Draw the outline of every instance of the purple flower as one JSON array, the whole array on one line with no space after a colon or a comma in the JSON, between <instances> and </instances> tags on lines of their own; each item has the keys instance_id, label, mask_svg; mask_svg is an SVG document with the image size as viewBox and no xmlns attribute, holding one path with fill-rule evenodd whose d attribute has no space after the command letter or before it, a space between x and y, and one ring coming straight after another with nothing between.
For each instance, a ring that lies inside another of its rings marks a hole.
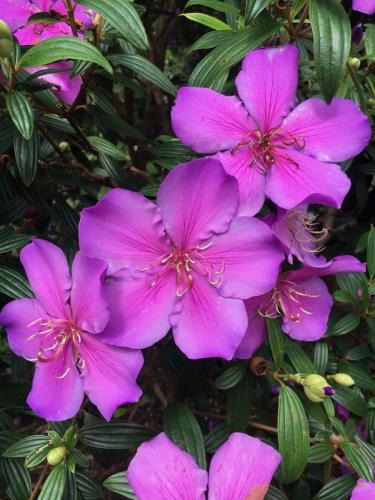
<instances>
[{"instance_id":1,"label":"purple flower","mask_svg":"<svg viewBox=\"0 0 375 500\"><path fill-rule=\"evenodd\" d=\"M208 500L226 500L263 499L267 492L274 473L282 459L281 455L273 448L260 440L243 433L233 433L225 443L217 450L212 459L208 473L199 467L190 455L175 445L165 434L162 433L149 441L143 443L138 449L128 468L127 478L139 500L162 500L176 498L183 500L204 500L208 482Z\"/></svg>"},{"instance_id":2,"label":"purple flower","mask_svg":"<svg viewBox=\"0 0 375 500\"><path fill-rule=\"evenodd\" d=\"M71 276L67 261L61 249L49 242L36 239L21 251L21 260L36 298L15 300L6 305L0 313L0 323L6 327L10 347L16 354L36 363L33 385L27 401L36 414L49 420L64 420L72 417L78 412L85 392L107 421L119 405L137 401L142 393L135 380L144 362L141 352L107 345L101 341L100 333L106 325L110 314L103 290L103 281L108 266L102 261L84 256L79 251L73 262Z\"/></svg>"},{"instance_id":3,"label":"purple flower","mask_svg":"<svg viewBox=\"0 0 375 500\"><path fill-rule=\"evenodd\" d=\"M362 480L364 479L359 479L357 482L356 486L353 490L352 492L351 499L349 500L374 500L375 498L375 483L373 482L369 482Z\"/></svg>"},{"instance_id":4,"label":"purple flower","mask_svg":"<svg viewBox=\"0 0 375 500\"><path fill-rule=\"evenodd\" d=\"M83 211L79 229L81 249L84 253L108 261L110 273L118 271L108 283L106 289L114 312L103 334L107 342L134 348L144 348L164 337L172 325L176 344L191 359L216 356L231 359L247 329L247 317L243 299L264 293L273 287L283 255L267 225L256 219L236 216L239 198L237 181L226 174L219 161L212 159L201 159L175 167L161 184L156 205L139 194L121 189L113 189L95 206Z\"/></svg>"},{"instance_id":5,"label":"purple flower","mask_svg":"<svg viewBox=\"0 0 375 500\"><path fill-rule=\"evenodd\" d=\"M236 97L228 97L206 88L185 87L180 89L172 113L172 124L178 138L199 153L216 153L227 172L237 177L240 188L240 214L255 215L262 207L266 195L281 208L290 209L304 203L320 203L340 207L351 185L348 177L335 162L343 161L359 153L370 142L371 130L368 119L353 101L335 98L329 106L319 98L311 98L300 104L291 112L296 103L296 92L298 76L298 50L292 44L277 48L259 49L249 53L244 60L241 71L236 80L237 89L243 103Z\"/></svg>"},{"instance_id":6,"label":"purple flower","mask_svg":"<svg viewBox=\"0 0 375 500\"><path fill-rule=\"evenodd\" d=\"M266 318L282 316L282 331L293 339L303 341L315 341L321 338L326 332L329 315L333 305L333 301L326 285L319 277L348 272L365 272L366 266L351 256L339 256L328 262L326 266L321 268L307 267L294 271L281 273L274 289L262 296L245 301L249 319L249 326L244 338L234 357L247 359L263 344L266 338Z\"/></svg>"},{"instance_id":7,"label":"purple flower","mask_svg":"<svg viewBox=\"0 0 375 500\"><path fill-rule=\"evenodd\" d=\"M375 12L375 0L353 0L353 4L352 5L354 10L370 15L374 14Z\"/></svg>"}]
</instances>

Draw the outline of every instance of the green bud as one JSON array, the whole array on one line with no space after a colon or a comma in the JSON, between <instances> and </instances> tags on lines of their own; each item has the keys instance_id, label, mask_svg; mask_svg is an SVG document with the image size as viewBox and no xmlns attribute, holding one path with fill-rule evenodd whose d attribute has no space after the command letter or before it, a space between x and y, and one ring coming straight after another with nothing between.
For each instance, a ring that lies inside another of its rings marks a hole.
<instances>
[{"instance_id":1,"label":"green bud","mask_svg":"<svg viewBox=\"0 0 375 500\"><path fill-rule=\"evenodd\" d=\"M371 98L370 97L367 101L368 105L371 106L375 106L375 99Z\"/></svg>"},{"instance_id":2,"label":"green bud","mask_svg":"<svg viewBox=\"0 0 375 500\"><path fill-rule=\"evenodd\" d=\"M302 382L306 396L311 400L315 402L321 402L326 396L330 396L334 394L334 390L328 383L325 378L320 375L316 374L312 374L304 378Z\"/></svg>"},{"instance_id":3,"label":"green bud","mask_svg":"<svg viewBox=\"0 0 375 500\"><path fill-rule=\"evenodd\" d=\"M48 455L47 456L47 461L49 464L53 466L58 465L65 459L67 452L65 447L60 446L49 451Z\"/></svg>"},{"instance_id":4,"label":"green bud","mask_svg":"<svg viewBox=\"0 0 375 500\"><path fill-rule=\"evenodd\" d=\"M359 69L361 63L359 59L355 57L353 57L348 58L348 65L355 70Z\"/></svg>"},{"instance_id":5,"label":"green bud","mask_svg":"<svg viewBox=\"0 0 375 500\"><path fill-rule=\"evenodd\" d=\"M307 398L313 402L318 403L323 402L324 398L325 397L320 397L316 395L312 392L306 387L304 387L304 391Z\"/></svg>"},{"instance_id":6,"label":"green bud","mask_svg":"<svg viewBox=\"0 0 375 500\"><path fill-rule=\"evenodd\" d=\"M8 58L12 55L13 51L13 39L12 34L9 27L4 21L0 20L0 57L3 57Z\"/></svg>"},{"instance_id":7,"label":"green bud","mask_svg":"<svg viewBox=\"0 0 375 500\"><path fill-rule=\"evenodd\" d=\"M343 373L336 373L338 374L331 375L329 378L333 380L339 384L346 387L350 387L354 385L356 383L355 382L351 376L347 374Z\"/></svg>"}]
</instances>

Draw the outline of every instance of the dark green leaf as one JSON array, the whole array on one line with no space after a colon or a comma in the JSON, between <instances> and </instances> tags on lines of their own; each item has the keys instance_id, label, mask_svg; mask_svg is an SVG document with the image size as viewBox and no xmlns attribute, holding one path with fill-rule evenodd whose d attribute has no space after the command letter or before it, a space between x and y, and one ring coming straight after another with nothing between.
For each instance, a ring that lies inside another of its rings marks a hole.
<instances>
[{"instance_id":1,"label":"dark green leaf","mask_svg":"<svg viewBox=\"0 0 375 500\"><path fill-rule=\"evenodd\" d=\"M38 497L38 500L60 500L63 495L66 477L66 469L65 464L61 464L54 467L48 476L46 480Z\"/></svg>"},{"instance_id":2,"label":"dark green leaf","mask_svg":"<svg viewBox=\"0 0 375 500\"><path fill-rule=\"evenodd\" d=\"M22 135L16 133L14 139L14 149L16 162L19 174L23 182L26 186L30 186L33 181L37 171L39 156L39 135L35 129L34 132L29 140L24 139Z\"/></svg>"},{"instance_id":3,"label":"dark green leaf","mask_svg":"<svg viewBox=\"0 0 375 500\"><path fill-rule=\"evenodd\" d=\"M308 461L310 463L323 463L329 461L336 451L333 445L329 442L315 444L309 448Z\"/></svg>"},{"instance_id":4,"label":"dark green leaf","mask_svg":"<svg viewBox=\"0 0 375 500\"><path fill-rule=\"evenodd\" d=\"M144 441L150 439L154 436L154 432L144 426L131 422L113 422L105 423L100 422L84 425L80 430L79 437L81 442L87 445L95 448L110 449L135 449Z\"/></svg>"},{"instance_id":5,"label":"dark green leaf","mask_svg":"<svg viewBox=\"0 0 375 500\"><path fill-rule=\"evenodd\" d=\"M86 137L89 142L99 153L107 155L112 157L118 160L125 160L126 156L119 148L106 139L101 137L93 136Z\"/></svg>"},{"instance_id":6,"label":"dark green leaf","mask_svg":"<svg viewBox=\"0 0 375 500\"><path fill-rule=\"evenodd\" d=\"M314 364L319 374L324 375L327 366L329 353L328 352L328 347L326 343L324 342L320 342L315 345L314 356Z\"/></svg>"},{"instance_id":7,"label":"dark green leaf","mask_svg":"<svg viewBox=\"0 0 375 500\"><path fill-rule=\"evenodd\" d=\"M41 447L44 447L48 442L48 437L45 435L34 435L21 439L7 449L3 454L4 457L13 458L20 458L25 457L32 451Z\"/></svg>"},{"instance_id":8,"label":"dark green leaf","mask_svg":"<svg viewBox=\"0 0 375 500\"><path fill-rule=\"evenodd\" d=\"M197 5L201 5L213 9L217 11L235 15L237 15L240 13L238 8L223 1L217 0L190 0L185 4L185 9L192 6Z\"/></svg>"},{"instance_id":9,"label":"dark green leaf","mask_svg":"<svg viewBox=\"0 0 375 500\"><path fill-rule=\"evenodd\" d=\"M288 500L288 497L280 490L272 485L270 485L270 486L267 493L265 497L265 500Z\"/></svg>"},{"instance_id":10,"label":"dark green leaf","mask_svg":"<svg viewBox=\"0 0 375 500\"><path fill-rule=\"evenodd\" d=\"M205 448L207 453L215 453L220 446L228 439L229 435L229 430L228 426L226 422L221 422L217 424L207 436L205 440Z\"/></svg>"},{"instance_id":11,"label":"dark green leaf","mask_svg":"<svg viewBox=\"0 0 375 500\"><path fill-rule=\"evenodd\" d=\"M271 0L246 0L245 14L245 18L247 22L255 18L270 4Z\"/></svg>"},{"instance_id":12,"label":"dark green leaf","mask_svg":"<svg viewBox=\"0 0 375 500\"><path fill-rule=\"evenodd\" d=\"M313 363L303 349L299 343L288 340L286 348L286 352L296 371L301 373L310 374L315 373L315 368Z\"/></svg>"},{"instance_id":13,"label":"dark green leaf","mask_svg":"<svg viewBox=\"0 0 375 500\"><path fill-rule=\"evenodd\" d=\"M367 266L368 272L371 278L375 278L375 227L373 226L372 225L368 235L367 256Z\"/></svg>"},{"instance_id":14,"label":"dark green leaf","mask_svg":"<svg viewBox=\"0 0 375 500\"><path fill-rule=\"evenodd\" d=\"M12 298L33 298L33 293L28 283L25 278L16 271L10 268L4 266L0 266L0 292Z\"/></svg>"},{"instance_id":15,"label":"dark green leaf","mask_svg":"<svg viewBox=\"0 0 375 500\"><path fill-rule=\"evenodd\" d=\"M226 390L232 388L240 382L244 376L247 369L247 365L243 362L239 362L226 370L217 378L215 382L215 386L217 389Z\"/></svg>"},{"instance_id":16,"label":"dark green leaf","mask_svg":"<svg viewBox=\"0 0 375 500\"><path fill-rule=\"evenodd\" d=\"M284 361L285 343L285 335L281 331L279 321L278 319L273 319L267 318L267 325L270 345L273 357L276 367L281 367Z\"/></svg>"},{"instance_id":17,"label":"dark green leaf","mask_svg":"<svg viewBox=\"0 0 375 500\"><path fill-rule=\"evenodd\" d=\"M104 481L103 486L108 490L131 500L136 500L136 496L129 484L126 478L126 472L119 472L109 477Z\"/></svg>"},{"instance_id":18,"label":"dark green leaf","mask_svg":"<svg viewBox=\"0 0 375 500\"><path fill-rule=\"evenodd\" d=\"M362 395L359 394L353 390L345 387L341 387L337 386L335 394L332 397L333 399L345 407L350 411L356 415L360 416L364 416L366 412L366 402Z\"/></svg>"},{"instance_id":19,"label":"dark green leaf","mask_svg":"<svg viewBox=\"0 0 375 500\"><path fill-rule=\"evenodd\" d=\"M85 500L92 500L101 499L102 497L101 491L99 485L90 477L84 474L77 472L75 475L76 482L76 486L78 490L82 495Z\"/></svg>"},{"instance_id":20,"label":"dark green leaf","mask_svg":"<svg viewBox=\"0 0 375 500\"><path fill-rule=\"evenodd\" d=\"M250 412L254 397L254 385L249 373L246 373L240 383L228 390L227 395L227 403L228 425L231 432L242 432L246 429L248 421L250 417Z\"/></svg>"},{"instance_id":21,"label":"dark green leaf","mask_svg":"<svg viewBox=\"0 0 375 500\"><path fill-rule=\"evenodd\" d=\"M352 331L356 328L357 328L360 322L360 319L358 315L359 314L349 313L338 321L335 325L332 332L332 335L338 336L340 335L344 335Z\"/></svg>"},{"instance_id":22,"label":"dark green leaf","mask_svg":"<svg viewBox=\"0 0 375 500\"><path fill-rule=\"evenodd\" d=\"M27 235L14 233L12 230L6 229L2 229L0 232L0 255L22 247L30 241L30 237Z\"/></svg>"},{"instance_id":23,"label":"dark green leaf","mask_svg":"<svg viewBox=\"0 0 375 500\"><path fill-rule=\"evenodd\" d=\"M7 459L0 459L0 467L2 474L4 477L12 500L27 500L31 493L31 480L28 472L22 463L16 459Z\"/></svg>"},{"instance_id":24,"label":"dark green leaf","mask_svg":"<svg viewBox=\"0 0 375 500\"><path fill-rule=\"evenodd\" d=\"M196 23L201 24L214 30L231 30L230 26L222 21L212 16L206 14L200 13L194 12L196 13L185 13L180 15Z\"/></svg>"},{"instance_id":25,"label":"dark green leaf","mask_svg":"<svg viewBox=\"0 0 375 500\"><path fill-rule=\"evenodd\" d=\"M326 484L323 487L316 496L314 500L343 500L348 498L356 482L356 478L351 475L344 475L330 481Z\"/></svg>"},{"instance_id":26,"label":"dark green leaf","mask_svg":"<svg viewBox=\"0 0 375 500\"><path fill-rule=\"evenodd\" d=\"M30 103L28 99L23 92L16 91L8 92L5 97L8 110L13 121L18 130L24 139L30 139L33 133L34 127L34 112Z\"/></svg>"},{"instance_id":27,"label":"dark green leaf","mask_svg":"<svg viewBox=\"0 0 375 500\"><path fill-rule=\"evenodd\" d=\"M364 454L352 443L348 442L344 442L341 444L341 448L345 454L350 464L361 478L367 481L372 481L373 477L372 468Z\"/></svg>"}]
</instances>

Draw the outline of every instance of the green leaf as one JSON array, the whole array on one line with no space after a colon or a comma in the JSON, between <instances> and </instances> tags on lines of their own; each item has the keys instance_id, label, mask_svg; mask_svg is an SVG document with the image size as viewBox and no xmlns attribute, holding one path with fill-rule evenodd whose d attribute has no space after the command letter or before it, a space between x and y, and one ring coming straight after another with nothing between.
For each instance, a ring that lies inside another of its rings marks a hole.
<instances>
[{"instance_id":1,"label":"green leaf","mask_svg":"<svg viewBox=\"0 0 375 500\"><path fill-rule=\"evenodd\" d=\"M349 313L338 321L334 326L332 333L332 335L337 336L344 335L352 331L356 328L357 328L360 322L360 318L359 318L358 314L353 313Z\"/></svg>"},{"instance_id":2,"label":"green leaf","mask_svg":"<svg viewBox=\"0 0 375 500\"><path fill-rule=\"evenodd\" d=\"M374 59L375 57L375 24L367 24L364 36L364 42L366 54L369 58Z\"/></svg>"},{"instance_id":3,"label":"green leaf","mask_svg":"<svg viewBox=\"0 0 375 500\"><path fill-rule=\"evenodd\" d=\"M308 421L304 409L300 400L293 390L286 386L282 386L279 397L278 420L277 425L278 433L279 451L283 456L283 460L281 464L281 471L284 482L289 483L293 482L301 476L303 472L308 458L309 448L309 430Z\"/></svg>"},{"instance_id":4,"label":"green leaf","mask_svg":"<svg viewBox=\"0 0 375 500\"><path fill-rule=\"evenodd\" d=\"M356 385L362 389L372 391L370 392L375 392L375 381L373 377L366 364L360 363L354 363L341 362L339 365L339 370L351 376L354 380Z\"/></svg>"},{"instance_id":5,"label":"green leaf","mask_svg":"<svg viewBox=\"0 0 375 500\"><path fill-rule=\"evenodd\" d=\"M194 457L198 464L202 469L206 469L206 459L202 432L196 418L184 404L179 402L175 402L168 405L168 406L164 413L163 423L163 427L166 433L175 444L180 448L184 450Z\"/></svg>"},{"instance_id":6,"label":"green leaf","mask_svg":"<svg viewBox=\"0 0 375 500\"><path fill-rule=\"evenodd\" d=\"M213 9L217 11L235 15L238 15L240 12L238 8L222 1L216 0L189 0L186 4L184 9L186 10L189 7L196 5L201 5Z\"/></svg>"},{"instance_id":7,"label":"green leaf","mask_svg":"<svg viewBox=\"0 0 375 500\"><path fill-rule=\"evenodd\" d=\"M75 475L76 482L76 486L78 490L81 494L85 500L95 500L103 498L101 492L99 485L90 477L85 474L77 472Z\"/></svg>"},{"instance_id":8,"label":"green leaf","mask_svg":"<svg viewBox=\"0 0 375 500\"><path fill-rule=\"evenodd\" d=\"M33 133L34 127L34 112L32 106L27 98L24 93L17 91L13 91L6 94L5 97L6 102L9 113L16 127L24 139L30 139Z\"/></svg>"},{"instance_id":9,"label":"green leaf","mask_svg":"<svg viewBox=\"0 0 375 500\"><path fill-rule=\"evenodd\" d=\"M356 415L360 416L364 416L366 412L366 402L363 396L359 394L353 390L345 387L335 386L336 391L332 398L350 411Z\"/></svg>"},{"instance_id":10,"label":"green leaf","mask_svg":"<svg viewBox=\"0 0 375 500\"><path fill-rule=\"evenodd\" d=\"M246 22L256 18L266 7L270 4L271 0L246 0L245 14L245 18Z\"/></svg>"},{"instance_id":11,"label":"green leaf","mask_svg":"<svg viewBox=\"0 0 375 500\"><path fill-rule=\"evenodd\" d=\"M243 378L247 369L247 365L242 362L238 362L226 370L216 379L215 384L215 388L222 390L227 390L233 387L239 383Z\"/></svg>"},{"instance_id":12,"label":"green leaf","mask_svg":"<svg viewBox=\"0 0 375 500\"><path fill-rule=\"evenodd\" d=\"M356 483L356 477L352 475L344 475L330 481L326 484L323 487L315 497L315 500L332 500L347 499Z\"/></svg>"},{"instance_id":13,"label":"green leaf","mask_svg":"<svg viewBox=\"0 0 375 500\"><path fill-rule=\"evenodd\" d=\"M35 45L24 54L18 63L22 67L39 66L48 64L65 59L72 60L79 60L90 61L97 64L105 69L109 73L113 73L112 67L96 47L89 43L76 37L64 36L50 38ZM103 0L99 1L103 4Z\"/></svg>"},{"instance_id":14,"label":"green leaf","mask_svg":"<svg viewBox=\"0 0 375 500\"><path fill-rule=\"evenodd\" d=\"M10 268L4 266L0 266L0 292L12 298L18 299L19 298L31 298L34 296L32 291L26 279L20 274L16 271Z\"/></svg>"},{"instance_id":15,"label":"green leaf","mask_svg":"<svg viewBox=\"0 0 375 500\"><path fill-rule=\"evenodd\" d=\"M211 31L206 33L195 42L189 49L187 53L189 54L196 50L206 49L210 49L216 47L226 41L232 37L233 33L229 31Z\"/></svg>"},{"instance_id":16,"label":"green leaf","mask_svg":"<svg viewBox=\"0 0 375 500\"><path fill-rule=\"evenodd\" d=\"M309 448L308 461L310 463L323 463L329 461L336 451L333 445L329 442L315 444Z\"/></svg>"},{"instance_id":17,"label":"green leaf","mask_svg":"<svg viewBox=\"0 0 375 500\"><path fill-rule=\"evenodd\" d=\"M284 361L285 343L285 335L281 332L279 320L275 319L267 318L267 325L269 336L269 340L273 358L275 363L276 367L281 367Z\"/></svg>"},{"instance_id":18,"label":"green leaf","mask_svg":"<svg viewBox=\"0 0 375 500\"><path fill-rule=\"evenodd\" d=\"M359 436L355 436L355 439L365 454L372 462L375 466L375 447L368 443L362 440Z\"/></svg>"},{"instance_id":19,"label":"green leaf","mask_svg":"<svg viewBox=\"0 0 375 500\"><path fill-rule=\"evenodd\" d=\"M25 466L28 468L32 468L38 465L43 462L46 458L50 450L54 449L56 447L51 443L52 444L47 444L43 445L40 447L35 449L28 454L25 459Z\"/></svg>"},{"instance_id":20,"label":"green leaf","mask_svg":"<svg viewBox=\"0 0 375 500\"><path fill-rule=\"evenodd\" d=\"M353 443L349 442L344 442L341 444L341 448L345 454L348 460L350 465L354 468L358 475L363 479L371 482L373 479L372 467L370 465L366 457Z\"/></svg>"},{"instance_id":21,"label":"green leaf","mask_svg":"<svg viewBox=\"0 0 375 500\"><path fill-rule=\"evenodd\" d=\"M261 20L254 26L250 26L240 31L233 33L231 38L218 46L199 62L192 73L188 85L215 88L215 84L217 78L233 66L242 60L246 53L258 47L268 38L277 32L280 26L279 23L267 16Z\"/></svg>"},{"instance_id":22,"label":"green leaf","mask_svg":"<svg viewBox=\"0 0 375 500\"><path fill-rule=\"evenodd\" d=\"M107 155L118 160L125 160L126 156L119 148L106 139L99 137L93 136L86 137L93 148L94 147L99 153Z\"/></svg>"},{"instance_id":23,"label":"green leaf","mask_svg":"<svg viewBox=\"0 0 375 500\"><path fill-rule=\"evenodd\" d=\"M103 486L108 490L124 497L132 500L136 500L136 496L134 492L128 482L126 478L126 472L119 472L109 477L104 481Z\"/></svg>"},{"instance_id":24,"label":"green leaf","mask_svg":"<svg viewBox=\"0 0 375 500\"><path fill-rule=\"evenodd\" d=\"M30 241L30 236L23 234L18 234L14 233L11 229L2 229L0 232L0 254L7 253L24 246Z\"/></svg>"},{"instance_id":25,"label":"green leaf","mask_svg":"<svg viewBox=\"0 0 375 500\"><path fill-rule=\"evenodd\" d=\"M116 28L118 32L124 36L124 38L128 40L137 47L146 50L148 47L148 41L146 32L141 20L133 4L127 0L79 0L78 3L92 9L96 12L103 16L103 18Z\"/></svg>"},{"instance_id":26,"label":"green leaf","mask_svg":"<svg viewBox=\"0 0 375 500\"><path fill-rule=\"evenodd\" d=\"M372 225L368 235L367 256L367 266L368 272L371 278L375 278L375 227L373 226Z\"/></svg>"},{"instance_id":27,"label":"green leaf","mask_svg":"<svg viewBox=\"0 0 375 500\"><path fill-rule=\"evenodd\" d=\"M108 449L135 449L143 442L153 437L155 432L141 425L131 422L108 422L110 423L95 422L83 426L80 430L79 435L80 441L87 445L95 448Z\"/></svg>"},{"instance_id":28,"label":"green leaf","mask_svg":"<svg viewBox=\"0 0 375 500\"><path fill-rule=\"evenodd\" d=\"M310 18L314 42L314 55L316 66L318 81L325 100L330 103L335 94L344 75L346 70L346 65L350 50L351 42L351 28L348 16L342 5L336 0L310 0Z\"/></svg>"},{"instance_id":29,"label":"green leaf","mask_svg":"<svg viewBox=\"0 0 375 500\"><path fill-rule=\"evenodd\" d=\"M288 500L288 497L280 490L272 485L270 485L270 486L267 493L265 497L265 500Z\"/></svg>"},{"instance_id":30,"label":"green leaf","mask_svg":"<svg viewBox=\"0 0 375 500\"><path fill-rule=\"evenodd\" d=\"M29 141L27 140L20 134L16 133L14 139L14 146L15 158L19 174L23 182L27 186L31 186L37 171L39 156L39 135L35 129Z\"/></svg>"},{"instance_id":31,"label":"green leaf","mask_svg":"<svg viewBox=\"0 0 375 500\"><path fill-rule=\"evenodd\" d=\"M25 457L32 451L46 445L49 441L47 435L34 435L21 439L8 448L3 454L4 457L13 458L20 458Z\"/></svg>"},{"instance_id":32,"label":"green leaf","mask_svg":"<svg viewBox=\"0 0 375 500\"><path fill-rule=\"evenodd\" d=\"M317 370L317 371L320 375L324 375L327 367L329 353L328 351L328 347L327 343L323 342L319 342L315 344L314 355L314 364Z\"/></svg>"},{"instance_id":33,"label":"green leaf","mask_svg":"<svg viewBox=\"0 0 375 500\"><path fill-rule=\"evenodd\" d=\"M212 430L205 439L205 448L207 453L215 453L220 446L227 440L230 434L228 426L226 422L219 422Z\"/></svg>"},{"instance_id":34,"label":"green leaf","mask_svg":"<svg viewBox=\"0 0 375 500\"><path fill-rule=\"evenodd\" d=\"M231 432L242 432L246 429L248 421L250 417L250 412L254 397L254 385L253 380L249 373L246 373L240 383L228 390L227 395L227 403L228 425Z\"/></svg>"},{"instance_id":35,"label":"green leaf","mask_svg":"<svg viewBox=\"0 0 375 500\"><path fill-rule=\"evenodd\" d=\"M0 476L3 475L9 493L9 497L13 500L24 500L28 499L31 493L31 481L29 473L21 462L17 459L4 459L0 459Z\"/></svg>"},{"instance_id":36,"label":"green leaf","mask_svg":"<svg viewBox=\"0 0 375 500\"><path fill-rule=\"evenodd\" d=\"M99 159L101 164L110 178L115 182L117 186L122 187L127 187L127 180L123 169L120 163L110 156L106 154L100 154Z\"/></svg>"},{"instance_id":37,"label":"green leaf","mask_svg":"<svg viewBox=\"0 0 375 500\"><path fill-rule=\"evenodd\" d=\"M214 30L220 31L231 30L230 26L224 22L212 16L206 14L198 13L185 13L179 15L185 17L194 22L201 24Z\"/></svg>"},{"instance_id":38,"label":"green leaf","mask_svg":"<svg viewBox=\"0 0 375 500\"><path fill-rule=\"evenodd\" d=\"M315 372L315 368L313 363L301 346L301 345L296 342L291 341L287 340L286 352L292 364L296 371L300 373L311 374Z\"/></svg>"},{"instance_id":39,"label":"green leaf","mask_svg":"<svg viewBox=\"0 0 375 500\"><path fill-rule=\"evenodd\" d=\"M108 57L112 63L118 64L132 70L142 78L154 84L173 96L176 94L176 88L167 76L149 60L137 54L115 54Z\"/></svg>"},{"instance_id":40,"label":"green leaf","mask_svg":"<svg viewBox=\"0 0 375 500\"><path fill-rule=\"evenodd\" d=\"M60 500L63 495L66 477L66 469L65 464L61 464L54 467L49 475L46 480L38 497L38 500Z\"/></svg>"}]
</instances>

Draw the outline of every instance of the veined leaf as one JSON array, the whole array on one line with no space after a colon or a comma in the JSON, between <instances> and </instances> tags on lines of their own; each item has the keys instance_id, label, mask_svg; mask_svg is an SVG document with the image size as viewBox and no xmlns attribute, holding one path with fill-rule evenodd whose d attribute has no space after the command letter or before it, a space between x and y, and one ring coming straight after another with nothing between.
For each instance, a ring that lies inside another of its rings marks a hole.
<instances>
[{"instance_id":1,"label":"veined leaf","mask_svg":"<svg viewBox=\"0 0 375 500\"><path fill-rule=\"evenodd\" d=\"M5 95L7 107L10 115L15 125L24 139L28 140L32 135L34 128L34 112L29 101L26 96L21 92L17 91L13 91Z\"/></svg>"},{"instance_id":2,"label":"veined leaf","mask_svg":"<svg viewBox=\"0 0 375 500\"><path fill-rule=\"evenodd\" d=\"M206 14L198 13L185 13L180 15L190 20L208 27L214 30L231 30L230 26L224 22L212 16Z\"/></svg>"},{"instance_id":3,"label":"veined leaf","mask_svg":"<svg viewBox=\"0 0 375 500\"><path fill-rule=\"evenodd\" d=\"M350 464L355 470L361 478L367 481L373 481L373 475L372 468L368 462L366 457L353 443L349 442L342 442L341 447L347 458Z\"/></svg>"},{"instance_id":4,"label":"veined leaf","mask_svg":"<svg viewBox=\"0 0 375 500\"><path fill-rule=\"evenodd\" d=\"M151 438L154 436L153 431L141 425L131 422L111 422L107 423L95 422L83 426L80 430L79 435L80 441L91 447L106 449L133 449L138 447L142 442Z\"/></svg>"},{"instance_id":5,"label":"veined leaf","mask_svg":"<svg viewBox=\"0 0 375 500\"><path fill-rule=\"evenodd\" d=\"M38 500L60 500L63 495L66 477L66 469L65 464L61 464L54 467L49 475L46 480L38 497Z\"/></svg>"},{"instance_id":6,"label":"veined leaf","mask_svg":"<svg viewBox=\"0 0 375 500\"><path fill-rule=\"evenodd\" d=\"M269 336L269 340L274 361L277 367L280 367L283 363L284 359L285 343L285 336L281 331L279 321L276 319L267 319L267 325Z\"/></svg>"},{"instance_id":7,"label":"veined leaf","mask_svg":"<svg viewBox=\"0 0 375 500\"><path fill-rule=\"evenodd\" d=\"M10 268L1 265L0 270L0 292L12 298L29 298L33 297L33 293L26 279L20 274L16 271Z\"/></svg>"},{"instance_id":8,"label":"veined leaf","mask_svg":"<svg viewBox=\"0 0 375 500\"><path fill-rule=\"evenodd\" d=\"M32 135L27 141L21 134L15 134L14 141L14 146L15 158L19 174L23 182L27 186L31 186L37 172L39 157L39 135L35 129Z\"/></svg>"},{"instance_id":9,"label":"veined leaf","mask_svg":"<svg viewBox=\"0 0 375 500\"><path fill-rule=\"evenodd\" d=\"M229 14L237 15L241 14L238 8L223 1L217 0L189 0L185 6L185 11L189 7L197 5L201 5L215 10Z\"/></svg>"},{"instance_id":10,"label":"veined leaf","mask_svg":"<svg viewBox=\"0 0 375 500\"><path fill-rule=\"evenodd\" d=\"M109 477L104 481L103 486L108 490L131 500L136 500L136 496L134 492L128 482L126 478L126 472L119 472Z\"/></svg>"},{"instance_id":11,"label":"veined leaf","mask_svg":"<svg viewBox=\"0 0 375 500\"><path fill-rule=\"evenodd\" d=\"M245 17L246 21L251 21L249 20L254 19L270 4L271 0L247 0L246 2L245 13Z\"/></svg>"}]
</instances>

